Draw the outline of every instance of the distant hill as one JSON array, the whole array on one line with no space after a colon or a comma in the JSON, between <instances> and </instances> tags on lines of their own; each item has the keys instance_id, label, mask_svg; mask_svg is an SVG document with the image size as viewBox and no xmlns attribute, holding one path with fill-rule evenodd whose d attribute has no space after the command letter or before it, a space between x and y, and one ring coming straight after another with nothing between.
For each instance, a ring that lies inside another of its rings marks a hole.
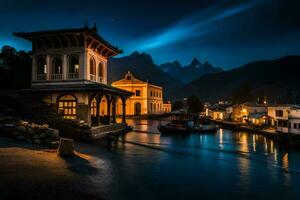
<instances>
[{"instance_id":1,"label":"distant hill","mask_svg":"<svg viewBox=\"0 0 300 200\"><path fill-rule=\"evenodd\" d=\"M217 68L213 67L210 63L206 62L203 64L195 58L194 58L190 64L186 66L183 67L178 61L170 62L160 65L161 69L166 72L174 78L182 82L183 83L188 83L199 78L200 77L206 74L221 72L222 70L221 68Z\"/></svg>"},{"instance_id":2,"label":"distant hill","mask_svg":"<svg viewBox=\"0 0 300 200\"><path fill-rule=\"evenodd\" d=\"M118 80L124 77L124 76L127 71L131 71L135 75L141 79L160 86L163 86L164 90L164 95L165 99L172 99L178 96L178 92L182 91L183 84L179 81L175 79L165 72L160 69L157 65L155 65L150 54L135 52L131 54L131 55L119 58L111 58L108 63L108 82L110 83L114 81Z\"/></svg>"},{"instance_id":3,"label":"distant hill","mask_svg":"<svg viewBox=\"0 0 300 200\"><path fill-rule=\"evenodd\" d=\"M257 96L265 96L272 101L288 103L293 103L300 102L300 56L288 56L273 60L269 60L253 62L232 70L218 73L205 75L185 86L183 92L180 97L187 95L195 95L200 97L204 101L216 101L220 99L229 99L236 88L243 84L249 84L253 90L253 93Z\"/></svg>"}]
</instances>

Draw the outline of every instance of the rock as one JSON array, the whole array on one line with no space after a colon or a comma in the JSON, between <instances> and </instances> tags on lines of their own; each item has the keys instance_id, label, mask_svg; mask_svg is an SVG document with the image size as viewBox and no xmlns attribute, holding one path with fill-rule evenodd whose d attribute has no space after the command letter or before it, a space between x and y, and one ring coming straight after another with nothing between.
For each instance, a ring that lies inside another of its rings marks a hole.
<instances>
[{"instance_id":1,"label":"rock","mask_svg":"<svg viewBox=\"0 0 300 200\"><path fill-rule=\"evenodd\" d=\"M21 120L20 123L20 125L27 127L29 123L29 122Z\"/></svg>"},{"instance_id":2,"label":"rock","mask_svg":"<svg viewBox=\"0 0 300 200\"><path fill-rule=\"evenodd\" d=\"M45 132L42 133L38 136L41 138L46 138L47 137L47 133Z\"/></svg>"},{"instance_id":3,"label":"rock","mask_svg":"<svg viewBox=\"0 0 300 200\"><path fill-rule=\"evenodd\" d=\"M50 132L52 132L51 137L52 138L58 138L59 136L59 130L55 129L51 129L53 130Z\"/></svg>"},{"instance_id":4,"label":"rock","mask_svg":"<svg viewBox=\"0 0 300 200\"><path fill-rule=\"evenodd\" d=\"M18 126L17 125L16 130L22 133L26 133L27 132L27 128L25 126L21 125L22 126Z\"/></svg>"},{"instance_id":5,"label":"rock","mask_svg":"<svg viewBox=\"0 0 300 200\"><path fill-rule=\"evenodd\" d=\"M37 144L41 144L43 142L39 139L34 139L34 143Z\"/></svg>"},{"instance_id":6,"label":"rock","mask_svg":"<svg viewBox=\"0 0 300 200\"><path fill-rule=\"evenodd\" d=\"M41 137L37 134L35 134L34 136L33 134L33 139L39 139Z\"/></svg>"},{"instance_id":7,"label":"rock","mask_svg":"<svg viewBox=\"0 0 300 200\"><path fill-rule=\"evenodd\" d=\"M8 124L4 124L3 127L6 128L13 128L17 125L10 123Z\"/></svg>"},{"instance_id":8,"label":"rock","mask_svg":"<svg viewBox=\"0 0 300 200\"><path fill-rule=\"evenodd\" d=\"M60 142L58 141L53 141L55 142L50 142L49 145L50 148L53 149L57 149L59 146Z\"/></svg>"},{"instance_id":9,"label":"rock","mask_svg":"<svg viewBox=\"0 0 300 200\"><path fill-rule=\"evenodd\" d=\"M27 132L29 135L34 135L35 133L35 131L30 127L28 127Z\"/></svg>"},{"instance_id":10,"label":"rock","mask_svg":"<svg viewBox=\"0 0 300 200\"><path fill-rule=\"evenodd\" d=\"M15 138L18 140L24 140L26 138L22 135L20 135Z\"/></svg>"},{"instance_id":11,"label":"rock","mask_svg":"<svg viewBox=\"0 0 300 200\"><path fill-rule=\"evenodd\" d=\"M60 142L58 149L58 155L63 156L73 156L74 154L74 143L73 139L63 138L62 139L61 137Z\"/></svg>"},{"instance_id":12,"label":"rock","mask_svg":"<svg viewBox=\"0 0 300 200\"><path fill-rule=\"evenodd\" d=\"M48 129L49 127L49 125L48 124L44 124L41 126L45 129Z\"/></svg>"}]
</instances>

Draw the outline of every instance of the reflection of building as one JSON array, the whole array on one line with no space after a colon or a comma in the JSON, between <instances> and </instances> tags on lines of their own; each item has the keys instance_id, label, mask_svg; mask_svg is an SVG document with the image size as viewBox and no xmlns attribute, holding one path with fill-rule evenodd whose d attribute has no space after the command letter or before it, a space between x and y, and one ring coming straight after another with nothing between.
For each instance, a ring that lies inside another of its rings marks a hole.
<instances>
[{"instance_id":1,"label":"reflection of building","mask_svg":"<svg viewBox=\"0 0 300 200\"><path fill-rule=\"evenodd\" d=\"M115 108L116 102L120 100L124 103L122 110L125 111L125 101L132 93L112 87L107 85L107 59L120 53L120 51L104 40L97 33L97 27L91 28L86 26L85 28L46 31L26 33L14 33L14 35L21 37L32 42L33 51L32 60L32 91L41 95L44 101L53 106L64 118L71 119L78 119L83 120L88 123L101 121L105 123L115 122ZM126 117L123 117L124 122Z\"/></svg>"},{"instance_id":2,"label":"reflection of building","mask_svg":"<svg viewBox=\"0 0 300 200\"><path fill-rule=\"evenodd\" d=\"M113 82L111 86L115 87L132 92L134 95L127 100L126 103L127 107L126 108L126 115L142 115L155 114L159 114L163 113L163 88L149 83L141 80L135 77L131 72L127 72L124 78L120 80Z\"/></svg>"},{"instance_id":3,"label":"reflection of building","mask_svg":"<svg viewBox=\"0 0 300 200\"><path fill-rule=\"evenodd\" d=\"M163 113L170 113L172 110L172 105L170 101L166 101L168 102L163 103Z\"/></svg>"}]
</instances>

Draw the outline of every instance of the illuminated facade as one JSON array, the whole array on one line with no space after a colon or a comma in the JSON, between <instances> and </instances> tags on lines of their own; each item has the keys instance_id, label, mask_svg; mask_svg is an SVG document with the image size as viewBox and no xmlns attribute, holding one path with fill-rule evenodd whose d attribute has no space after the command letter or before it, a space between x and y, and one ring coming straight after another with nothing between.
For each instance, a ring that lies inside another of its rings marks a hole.
<instances>
[{"instance_id":1,"label":"illuminated facade","mask_svg":"<svg viewBox=\"0 0 300 200\"><path fill-rule=\"evenodd\" d=\"M242 103L244 104L236 105L232 106L232 114L231 116L232 120L243 123L245 123L249 122L249 116L252 114L259 113L263 113L267 114L267 106L262 104L252 103Z\"/></svg>"},{"instance_id":2,"label":"illuminated facade","mask_svg":"<svg viewBox=\"0 0 300 200\"><path fill-rule=\"evenodd\" d=\"M163 88L149 83L141 80L135 77L131 72L127 72L123 79L113 82L112 85L113 86L133 93L134 95L129 98L126 102L126 115L155 115L164 113L163 106ZM120 109L119 102L117 105L117 114L119 114Z\"/></svg>"},{"instance_id":3,"label":"illuminated facade","mask_svg":"<svg viewBox=\"0 0 300 200\"><path fill-rule=\"evenodd\" d=\"M125 122L125 101L132 93L107 85L107 60L110 58L122 52L104 40L98 35L96 26L92 28L86 26L83 28L46 31L23 33L25 32L14 33L14 35L23 38L32 42L32 78L31 91L40 95L43 100L57 110L57 112L65 118L72 119L82 120L87 123L96 125L103 124L115 123L116 104L117 100L122 102L122 106L123 122Z\"/></svg>"},{"instance_id":4,"label":"illuminated facade","mask_svg":"<svg viewBox=\"0 0 300 200\"><path fill-rule=\"evenodd\" d=\"M168 101L164 103L163 106L163 113L170 113L172 110L172 106L171 101Z\"/></svg>"}]
</instances>

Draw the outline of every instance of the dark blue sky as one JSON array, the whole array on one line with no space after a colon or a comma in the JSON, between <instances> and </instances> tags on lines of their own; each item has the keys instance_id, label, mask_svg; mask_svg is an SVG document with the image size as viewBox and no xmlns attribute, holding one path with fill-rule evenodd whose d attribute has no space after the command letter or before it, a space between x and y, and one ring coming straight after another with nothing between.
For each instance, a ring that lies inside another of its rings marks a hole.
<instances>
[{"instance_id":1,"label":"dark blue sky","mask_svg":"<svg viewBox=\"0 0 300 200\"><path fill-rule=\"evenodd\" d=\"M101 35L113 44L124 50L124 56L136 50L150 53L157 64L175 60L179 60L183 64L187 64L195 57L202 61L208 61L214 65L226 69L234 68L254 60L271 59L292 54L300 54L300 3L296 0L254 0L250 1L236 0L231 1L201 0L159 0L116 0L112 1L74 0L65 1L61 0L54 0L50 1L44 0L0 0L0 47L6 44L14 46L18 49L30 50L30 43L12 36L12 32L21 31L34 31L50 29L74 28L83 26L85 19L92 25L97 22L98 30Z\"/></svg>"}]
</instances>

